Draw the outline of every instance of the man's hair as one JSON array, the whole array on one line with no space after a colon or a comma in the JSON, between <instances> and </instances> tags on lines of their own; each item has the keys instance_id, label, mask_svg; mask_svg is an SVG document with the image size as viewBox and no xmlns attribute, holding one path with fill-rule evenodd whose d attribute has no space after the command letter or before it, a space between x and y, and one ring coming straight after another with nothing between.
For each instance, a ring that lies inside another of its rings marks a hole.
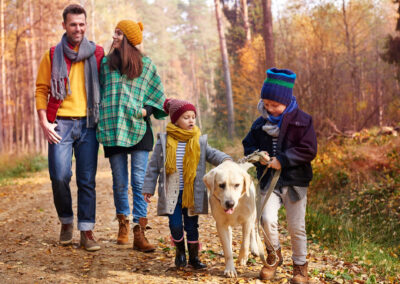
<instances>
[{"instance_id":1,"label":"man's hair","mask_svg":"<svg viewBox=\"0 0 400 284\"><path fill-rule=\"evenodd\" d=\"M66 7L63 12L63 19L64 23L66 23L67 15L69 14L73 14L77 15L84 14L86 20L86 12L84 8L81 5L77 4L71 4Z\"/></svg>"}]
</instances>

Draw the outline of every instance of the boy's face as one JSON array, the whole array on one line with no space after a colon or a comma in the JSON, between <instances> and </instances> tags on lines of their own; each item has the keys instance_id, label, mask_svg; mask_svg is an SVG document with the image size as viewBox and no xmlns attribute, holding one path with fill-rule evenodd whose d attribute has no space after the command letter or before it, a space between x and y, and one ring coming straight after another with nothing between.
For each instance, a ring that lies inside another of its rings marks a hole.
<instances>
[{"instance_id":1,"label":"boy's face","mask_svg":"<svg viewBox=\"0 0 400 284\"><path fill-rule=\"evenodd\" d=\"M196 115L194 111L189 110L189 111L184 112L175 123L175 125L185 130L191 130L194 128L196 120Z\"/></svg>"},{"instance_id":2,"label":"boy's face","mask_svg":"<svg viewBox=\"0 0 400 284\"><path fill-rule=\"evenodd\" d=\"M278 116L283 113L283 112L286 108L286 105L280 103L272 100L264 99L263 100L264 107L267 111L267 112L273 116Z\"/></svg>"}]
</instances>

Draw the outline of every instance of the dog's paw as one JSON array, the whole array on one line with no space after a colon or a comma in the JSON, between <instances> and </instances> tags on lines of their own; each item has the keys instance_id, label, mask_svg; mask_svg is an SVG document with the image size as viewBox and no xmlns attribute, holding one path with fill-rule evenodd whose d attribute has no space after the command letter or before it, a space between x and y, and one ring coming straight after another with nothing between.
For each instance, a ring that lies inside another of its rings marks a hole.
<instances>
[{"instance_id":1,"label":"dog's paw","mask_svg":"<svg viewBox=\"0 0 400 284\"><path fill-rule=\"evenodd\" d=\"M237 273L234 267L230 267L232 268L226 268L224 272L224 274L226 277L233 278L237 277Z\"/></svg>"}]
</instances>

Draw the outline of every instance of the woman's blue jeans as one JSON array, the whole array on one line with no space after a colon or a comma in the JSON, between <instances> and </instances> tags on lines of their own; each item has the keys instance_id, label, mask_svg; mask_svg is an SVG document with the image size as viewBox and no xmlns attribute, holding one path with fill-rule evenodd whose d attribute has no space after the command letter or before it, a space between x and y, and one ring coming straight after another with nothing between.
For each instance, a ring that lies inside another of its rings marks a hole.
<instances>
[{"instance_id":1,"label":"woman's blue jeans","mask_svg":"<svg viewBox=\"0 0 400 284\"><path fill-rule=\"evenodd\" d=\"M128 153L120 153L111 156L109 159L111 167L113 180L113 186L114 202L116 210L116 214L124 214L125 216L129 216L131 212L130 211L128 189L129 178L128 171ZM132 207L133 223L139 223L139 218L147 216L147 205L142 194L142 188L146 171L149 153L149 151L138 150L130 153L131 157L131 184L133 196L133 209Z\"/></svg>"},{"instance_id":2,"label":"woman's blue jeans","mask_svg":"<svg viewBox=\"0 0 400 284\"><path fill-rule=\"evenodd\" d=\"M77 205L78 229L82 231L92 230L94 228L96 205L95 179L97 168L98 149L99 145L96 136L96 128L86 128L86 118L74 120L62 119L56 119L57 126L55 130L63 139L57 144L49 144L48 153L49 172L52 183L53 197L58 216L62 224L69 224L73 223L73 214L70 182L72 175L71 167L72 165L72 155L74 154L76 161L76 180L78 189L77 196Z\"/></svg>"},{"instance_id":3,"label":"woman's blue jeans","mask_svg":"<svg viewBox=\"0 0 400 284\"><path fill-rule=\"evenodd\" d=\"M198 241L199 236L198 231L198 215L192 216L188 216L188 208L182 208L182 198L183 190L181 190L178 197L178 201L173 214L172 215L168 215L169 219L169 226L173 240L178 240L182 239L183 235L183 230L187 231L186 232L188 242L189 241Z\"/></svg>"}]
</instances>

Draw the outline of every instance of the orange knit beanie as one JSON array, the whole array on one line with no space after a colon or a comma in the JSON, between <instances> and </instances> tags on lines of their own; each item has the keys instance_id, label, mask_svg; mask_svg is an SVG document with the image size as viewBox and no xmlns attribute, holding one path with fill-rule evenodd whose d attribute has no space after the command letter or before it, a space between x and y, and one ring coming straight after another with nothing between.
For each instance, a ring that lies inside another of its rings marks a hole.
<instances>
[{"instance_id":1,"label":"orange knit beanie","mask_svg":"<svg viewBox=\"0 0 400 284\"><path fill-rule=\"evenodd\" d=\"M120 29L132 45L135 46L141 43L143 37L142 33L143 29L143 24L140 22L136 22L129 20L122 20L117 24L116 28Z\"/></svg>"}]
</instances>

